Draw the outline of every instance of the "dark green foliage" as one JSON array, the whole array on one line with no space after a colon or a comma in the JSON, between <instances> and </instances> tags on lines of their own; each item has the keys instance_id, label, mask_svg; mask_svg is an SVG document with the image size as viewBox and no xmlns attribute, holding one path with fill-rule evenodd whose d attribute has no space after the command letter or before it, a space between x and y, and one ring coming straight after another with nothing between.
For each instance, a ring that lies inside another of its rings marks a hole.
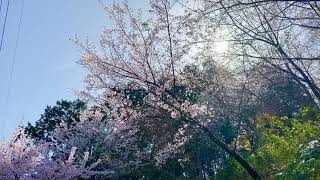
<instances>
[{"instance_id":1,"label":"dark green foliage","mask_svg":"<svg viewBox=\"0 0 320 180\"><path fill-rule=\"evenodd\" d=\"M226 122L222 124L222 125L219 129L222 136L223 138L224 136L225 143L230 144L231 144L234 139L235 137L236 139L236 126L231 124L231 123L228 119Z\"/></svg>"},{"instance_id":2,"label":"dark green foliage","mask_svg":"<svg viewBox=\"0 0 320 180\"><path fill-rule=\"evenodd\" d=\"M185 100L190 102L193 103L197 102L198 99L200 95L201 90L192 90L192 92L188 92L187 89L187 87L182 85L174 85L169 91L170 93L180 100Z\"/></svg>"},{"instance_id":3,"label":"dark green foliage","mask_svg":"<svg viewBox=\"0 0 320 180\"><path fill-rule=\"evenodd\" d=\"M210 177L210 180L250 180L252 179L249 175L235 160L231 159L226 163L225 163L221 170L219 171L217 175L213 176Z\"/></svg>"},{"instance_id":4,"label":"dark green foliage","mask_svg":"<svg viewBox=\"0 0 320 180\"><path fill-rule=\"evenodd\" d=\"M133 106L140 106L144 105L144 97L149 93L144 89L127 89L123 90L124 95L131 101Z\"/></svg>"},{"instance_id":5,"label":"dark green foliage","mask_svg":"<svg viewBox=\"0 0 320 180\"><path fill-rule=\"evenodd\" d=\"M114 88L112 90L117 93L123 95L128 101L129 99L134 107L139 107L145 105L144 98L144 97L148 95L148 91L142 88L134 89L128 88L124 89Z\"/></svg>"},{"instance_id":6,"label":"dark green foliage","mask_svg":"<svg viewBox=\"0 0 320 180\"><path fill-rule=\"evenodd\" d=\"M40 119L36 121L35 125L32 125L30 122L25 129L26 134L30 137L36 140L39 140L52 141L52 132L62 121L64 122L69 126L73 124L75 122L79 122L80 120L80 112L84 110L86 107L86 103L83 102L79 100L70 101L65 100L57 101L57 102L55 106L47 106L44 113L41 115Z\"/></svg>"},{"instance_id":7,"label":"dark green foliage","mask_svg":"<svg viewBox=\"0 0 320 180\"><path fill-rule=\"evenodd\" d=\"M223 150L222 150L205 136L200 134L199 134L187 144L185 148L185 152L181 158L182 159L187 159L190 161L182 161L184 174L188 176L191 179L205 179L206 176L213 176L218 169L218 167L223 165L227 159L227 156Z\"/></svg>"},{"instance_id":8,"label":"dark green foliage","mask_svg":"<svg viewBox=\"0 0 320 180\"><path fill-rule=\"evenodd\" d=\"M213 176L221 166L225 163L228 158L225 152L224 152L212 142L200 134L196 134L191 141L186 144L183 153L179 153L177 156L170 159L164 164L160 166L152 162L146 163L136 171L122 178L125 179L144 179L151 180L155 179L157 180L178 179L182 180L205 179L209 176Z\"/></svg>"},{"instance_id":9,"label":"dark green foliage","mask_svg":"<svg viewBox=\"0 0 320 180\"><path fill-rule=\"evenodd\" d=\"M119 179L138 180L171 180L176 179L176 177L174 173L172 173L172 171L173 169L168 168L170 167L161 167L157 165L153 162L147 162L138 169L130 174L124 175L118 178Z\"/></svg>"},{"instance_id":10,"label":"dark green foliage","mask_svg":"<svg viewBox=\"0 0 320 180\"><path fill-rule=\"evenodd\" d=\"M260 110L258 111L271 113L275 115L280 116L292 115L293 113L297 113L302 110L303 107L308 106L315 106L313 99L307 95L304 89L296 82L292 80L285 77L280 77L276 76L272 77L271 81L265 85L265 89L260 96L258 100Z\"/></svg>"}]
</instances>

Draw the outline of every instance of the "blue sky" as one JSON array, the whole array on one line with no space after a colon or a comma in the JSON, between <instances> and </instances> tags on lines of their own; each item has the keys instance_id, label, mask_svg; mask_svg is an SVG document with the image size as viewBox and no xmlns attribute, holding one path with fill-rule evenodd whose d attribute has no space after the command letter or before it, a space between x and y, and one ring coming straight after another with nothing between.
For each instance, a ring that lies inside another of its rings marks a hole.
<instances>
[{"instance_id":1,"label":"blue sky","mask_svg":"<svg viewBox=\"0 0 320 180\"><path fill-rule=\"evenodd\" d=\"M76 63L79 59L80 55L79 49L68 39L76 34L82 37L88 35L90 39L97 41L103 26L107 25L108 21L105 17L102 9L97 0L25 0L24 5L24 12L18 45L10 94L7 104L6 99L10 74L10 68L14 53L15 41L18 29L20 10L22 4L22 0L11 0L9 9L5 35L3 45L3 49L0 53L0 136L10 137L14 129L23 118L23 123L32 122L38 119L47 105L54 105L57 100L63 99L67 99L71 100L77 98L72 90L78 90L84 88L82 80L85 75L85 72L80 65ZM145 0L129 0L129 4L135 8L144 8L147 4ZM3 7L0 16L0 29L2 29L4 18L4 9ZM7 0L2 0L6 4Z\"/></svg>"}]
</instances>

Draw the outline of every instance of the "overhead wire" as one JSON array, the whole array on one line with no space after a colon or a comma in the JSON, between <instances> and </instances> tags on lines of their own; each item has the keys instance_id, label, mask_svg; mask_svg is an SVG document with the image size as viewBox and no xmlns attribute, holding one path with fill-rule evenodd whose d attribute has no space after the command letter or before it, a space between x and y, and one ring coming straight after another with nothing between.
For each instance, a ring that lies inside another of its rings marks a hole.
<instances>
[{"instance_id":1,"label":"overhead wire","mask_svg":"<svg viewBox=\"0 0 320 180\"><path fill-rule=\"evenodd\" d=\"M10 0L8 0L8 3L7 3L5 16L4 23L2 30L1 40L0 47L0 53L2 49L3 42L5 31L7 19L8 13L10 2Z\"/></svg>"},{"instance_id":2,"label":"overhead wire","mask_svg":"<svg viewBox=\"0 0 320 180\"><path fill-rule=\"evenodd\" d=\"M6 99L6 103L8 102L11 89L13 77L14 69L16 60L16 56L17 52L18 44L20 37L20 33L22 22L23 16L24 4L24 0L22 0L22 4L21 7L19 20L18 29L17 35L15 43L14 52L11 65L10 69L10 73L8 85L8 89Z\"/></svg>"},{"instance_id":3,"label":"overhead wire","mask_svg":"<svg viewBox=\"0 0 320 180\"><path fill-rule=\"evenodd\" d=\"M3 0L1 0L0 3L0 12L1 14L2 4Z\"/></svg>"},{"instance_id":4,"label":"overhead wire","mask_svg":"<svg viewBox=\"0 0 320 180\"><path fill-rule=\"evenodd\" d=\"M22 23L23 18L24 6L24 0L21 0L22 4L21 5L19 21L18 25L18 29L16 38L15 43L13 54L12 61L10 68L10 72L9 76L8 87L6 96L5 101L5 107L7 110L9 103L9 98L11 93L12 87L12 83L14 75L14 71L16 60L16 56L19 42L20 38L20 35ZM3 131L5 131L5 120L3 123Z\"/></svg>"}]
</instances>

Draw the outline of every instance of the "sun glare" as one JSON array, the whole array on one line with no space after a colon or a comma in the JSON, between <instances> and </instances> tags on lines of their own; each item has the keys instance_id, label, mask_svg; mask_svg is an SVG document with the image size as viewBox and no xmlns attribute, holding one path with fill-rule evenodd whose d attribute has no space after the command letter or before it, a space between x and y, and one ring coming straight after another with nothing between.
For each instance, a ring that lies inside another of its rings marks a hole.
<instances>
[{"instance_id":1,"label":"sun glare","mask_svg":"<svg viewBox=\"0 0 320 180\"><path fill-rule=\"evenodd\" d=\"M228 42L226 41L220 41L222 42L217 42L215 45L215 49L217 53L221 54L226 52L228 48Z\"/></svg>"}]
</instances>

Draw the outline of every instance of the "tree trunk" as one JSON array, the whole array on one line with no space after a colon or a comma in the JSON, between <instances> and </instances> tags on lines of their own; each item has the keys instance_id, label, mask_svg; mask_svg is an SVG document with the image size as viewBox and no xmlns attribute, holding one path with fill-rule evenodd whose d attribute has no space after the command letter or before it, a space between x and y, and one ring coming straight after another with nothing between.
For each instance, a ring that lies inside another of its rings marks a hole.
<instances>
[{"instance_id":1,"label":"tree trunk","mask_svg":"<svg viewBox=\"0 0 320 180\"><path fill-rule=\"evenodd\" d=\"M224 150L240 164L248 173L254 180L260 180L260 177L256 170L240 155L236 152L228 147L227 144L226 144L213 135L213 134L206 129L207 130L204 130L208 135L209 138L221 148Z\"/></svg>"},{"instance_id":2,"label":"tree trunk","mask_svg":"<svg viewBox=\"0 0 320 180\"><path fill-rule=\"evenodd\" d=\"M235 151L233 150L226 144L217 137L210 132L206 127L200 124L193 120L202 130L202 131L206 133L210 139L211 140L221 148L224 150L240 164L248 173L254 180L259 180L261 179L258 173L243 157Z\"/></svg>"}]
</instances>

